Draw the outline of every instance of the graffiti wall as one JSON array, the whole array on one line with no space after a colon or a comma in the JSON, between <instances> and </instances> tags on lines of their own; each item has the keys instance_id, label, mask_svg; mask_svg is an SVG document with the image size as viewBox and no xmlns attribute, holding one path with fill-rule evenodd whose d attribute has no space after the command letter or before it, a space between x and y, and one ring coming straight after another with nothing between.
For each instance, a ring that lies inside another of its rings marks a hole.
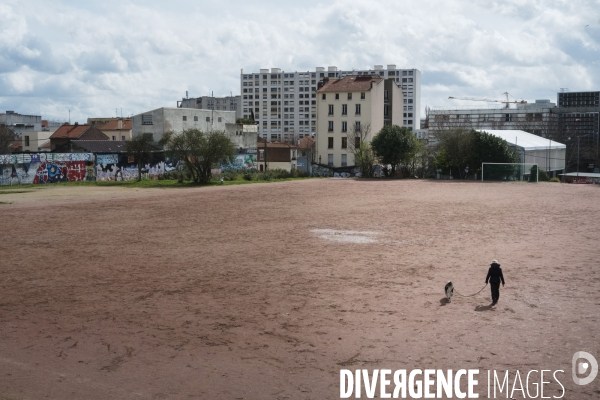
<instances>
[{"instance_id":1,"label":"graffiti wall","mask_svg":"<svg viewBox=\"0 0 600 400\"><path fill-rule=\"evenodd\" d=\"M234 159L233 163L226 165L221 165L221 170L246 168L250 169L251 168L258 168L257 158L256 157L256 149L243 149L244 153L238 153Z\"/></svg>"},{"instance_id":2,"label":"graffiti wall","mask_svg":"<svg viewBox=\"0 0 600 400\"><path fill-rule=\"evenodd\" d=\"M97 154L96 159L95 172L96 180L101 181L126 181L138 179L138 167L134 158L123 154ZM163 154L154 154L150 163L145 163L142 169L142 179L157 179L165 173L165 170L169 170L165 163Z\"/></svg>"},{"instance_id":3,"label":"graffiti wall","mask_svg":"<svg viewBox=\"0 0 600 400\"><path fill-rule=\"evenodd\" d=\"M0 155L0 185L31 184L43 184L73 181L94 180L94 171L93 164L94 156L90 153L32 153L30 154L20 154Z\"/></svg>"}]
</instances>

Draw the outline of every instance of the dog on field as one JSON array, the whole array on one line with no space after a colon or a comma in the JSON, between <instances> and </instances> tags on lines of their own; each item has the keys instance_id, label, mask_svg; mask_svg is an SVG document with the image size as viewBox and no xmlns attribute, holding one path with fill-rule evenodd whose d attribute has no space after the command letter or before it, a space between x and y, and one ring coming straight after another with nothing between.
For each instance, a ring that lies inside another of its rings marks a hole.
<instances>
[{"instance_id":1,"label":"dog on field","mask_svg":"<svg viewBox=\"0 0 600 400\"><path fill-rule=\"evenodd\" d=\"M445 293L449 303L450 302L453 301L452 300L454 289L453 283L450 280L445 286Z\"/></svg>"}]
</instances>

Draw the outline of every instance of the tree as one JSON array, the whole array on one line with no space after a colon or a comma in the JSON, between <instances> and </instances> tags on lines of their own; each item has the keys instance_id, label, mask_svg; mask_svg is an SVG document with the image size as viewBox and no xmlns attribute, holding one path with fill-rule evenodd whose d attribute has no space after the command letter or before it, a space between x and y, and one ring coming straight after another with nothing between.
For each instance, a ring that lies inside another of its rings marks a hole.
<instances>
[{"instance_id":1,"label":"tree","mask_svg":"<svg viewBox=\"0 0 600 400\"><path fill-rule=\"evenodd\" d=\"M455 171L459 179L465 179L481 171L481 165L483 162L504 163L514 163L519 162L516 154L506 141L496 136L487 133L474 130L456 129L438 133L438 152L435 162L436 166L440 169L449 168L451 176Z\"/></svg>"},{"instance_id":2,"label":"tree","mask_svg":"<svg viewBox=\"0 0 600 400\"><path fill-rule=\"evenodd\" d=\"M9 128L4 125L0 125L0 154L7 154L12 152L11 146L16 139L15 135Z\"/></svg>"},{"instance_id":3,"label":"tree","mask_svg":"<svg viewBox=\"0 0 600 400\"><path fill-rule=\"evenodd\" d=\"M224 132L220 131L203 132L195 128L185 130L180 133L169 132L165 133L159 144L164 145L168 152L185 164L191 175L193 182L197 184L205 184L209 183L212 175L211 168L218 168L221 164L228 163L233 163L235 158L235 149L234 145Z\"/></svg>"},{"instance_id":4,"label":"tree","mask_svg":"<svg viewBox=\"0 0 600 400\"><path fill-rule=\"evenodd\" d=\"M138 181L141 180L143 165L150 160L148 160L151 154L154 150L153 144L153 135L149 133L146 133L135 137L130 140L125 142L125 149L128 156L134 157L137 163L138 169Z\"/></svg>"},{"instance_id":5,"label":"tree","mask_svg":"<svg viewBox=\"0 0 600 400\"><path fill-rule=\"evenodd\" d=\"M351 128L347 134L347 148L349 153L353 155L354 159L354 163L359 169L363 177L373 177L373 166L375 162L375 157L370 144L368 141L370 137L371 127L369 123L359 125L361 124L356 124L352 125Z\"/></svg>"},{"instance_id":6,"label":"tree","mask_svg":"<svg viewBox=\"0 0 600 400\"><path fill-rule=\"evenodd\" d=\"M364 141L360 143L359 148L355 148L354 154L356 167L357 165L361 173L362 177L368 178L373 177L373 169L375 162L376 158L374 153L369 142Z\"/></svg>"},{"instance_id":7,"label":"tree","mask_svg":"<svg viewBox=\"0 0 600 400\"><path fill-rule=\"evenodd\" d=\"M385 125L371 141L371 145L374 152L382 164L391 164L391 175L395 177L396 167L401 164L407 165L411 164L415 157L417 151L420 147L417 138L408 128L395 125Z\"/></svg>"},{"instance_id":8,"label":"tree","mask_svg":"<svg viewBox=\"0 0 600 400\"><path fill-rule=\"evenodd\" d=\"M438 132L437 136L438 142L438 157L436 157L436 165L442 167L439 169L445 169L441 166L445 165L450 171L451 176L453 171L458 173L458 178L462 179L466 178L466 174L463 175L469 165L473 152L473 137L470 130L458 128Z\"/></svg>"}]
</instances>

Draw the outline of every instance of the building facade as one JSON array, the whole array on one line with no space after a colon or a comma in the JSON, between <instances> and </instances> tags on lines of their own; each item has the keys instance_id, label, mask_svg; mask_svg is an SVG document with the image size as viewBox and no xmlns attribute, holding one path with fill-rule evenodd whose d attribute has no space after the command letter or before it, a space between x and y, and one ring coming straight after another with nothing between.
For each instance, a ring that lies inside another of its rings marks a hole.
<instances>
[{"instance_id":1,"label":"building facade","mask_svg":"<svg viewBox=\"0 0 600 400\"><path fill-rule=\"evenodd\" d=\"M222 111L234 111L236 114L236 118L242 118L242 113L240 105L241 103L241 96L236 96L215 97L211 96L203 96L195 98L184 98L180 101L177 102L177 108L191 108L211 110Z\"/></svg>"},{"instance_id":2,"label":"building facade","mask_svg":"<svg viewBox=\"0 0 600 400\"><path fill-rule=\"evenodd\" d=\"M257 148L257 162L258 170L262 172L271 169L282 169L290 172L297 168L298 148L292 144L280 142L269 142L262 138L258 137Z\"/></svg>"},{"instance_id":3,"label":"building facade","mask_svg":"<svg viewBox=\"0 0 600 400\"><path fill-rule=\"evenodd\" d=\"M555 111L558 115L559 123L564 129L564 136L569 142L569 149L576 148L580 158L577 163L577 167L571 162L571 169L576 168L580 171L595 171L600 165L600 91L574 92L562 91L557 94L557 107Z\"/></svg>"},{"instance_id":4,"label":"building facade","mask_svg":"<svg viewBox=\"0 0 600 400\"><path fill-rule=\"evenodd\" d=\"M319 164L328 166L333 168L350 167L355 165L352 149L358 147L360 139L370 141L374 135L378 133L384 125L402 125L402 118L404 102L403 93L400 85L393 80L386 80L378 75L348 75L343 78L325 78L321 86L317 91L316 159Z\"/></svg>"},{"instance_id":5,"label":"building facade","mask_svg":"<svg viewBox=\"0 0 600 400\"><path fill-rule=\"evenodd\" d=\"M23 132L42 131L42 120L41 116L31 115L25 115L17 113L13 111L6 111L6 114L0 114L0 125L4 125L13 131L16 135L21 136Z\"/></svg>"},{"instance_id":6,"label":"building facade","mask_svg":"<svg viewBox=\"0 0 600 400\"><path fill-rule=\"evenodd\" d=\"M102 125L94 125L106 135L113 141L124 141L131 140L132 136L132 120L129 118L125 119L121 118L116 118L118 119L111 120L107 123Z\"/></svg>"},{"instance_id":7,"label":"building facade","mask_svg":"<svg viewBox=\"0 0 600 400\"><path fill-rule=\"evenodd\" d=\"M50 136L54 133L50 131L32 131L30 132L25 132L21 135L22 147L22 151L32 152L45 151L50 151L50 149L42 147L45 144L50 141Z\"/></svg>"},{"instance_id":8,"label":"building facade","mask_svg":"<svg viewBox=\"0 0 600 400\"><path fill-rule=\"evenodd\" d=\"M548 136L551 130L557 129L557 115L552 112L556 106L548 100L537 100L533 104L522 103L516 104L516 107L508 108L504 106L493 106L489 108L478 108L456 107L428 109L427 120L429 132L435 134L436 131L459 128L473 129L510 130L523 130L541 136Z\"/></svg>"},{"instance_id":9,"label":"building facade","mask_svg":"<svg viewBox=\"0 0 600 400\"><path fill-rule=\"evenodd\" d=\"M283 71L278 68L262 69L258 72L246 73L242 68L240 77L241 103L241 117L248 118L253 114L258 124L261 137L270 141L288 141L296 143L300 139L306 136L315 136L317 123L316 118L316 92L319 81L325 78L340 79L350 75L376 75L384 79L392 79L403 91L403 117L398 124L415 130L420 128L420 92L421 78L419 69L400 69L390 63L385 70L382 65L375 65L373 69L357 70L339 70L334 66L316 68L312 71Z\"/></svg>"},{"instance_id":10,"label":"building facade","mask_svg":"<svg viewBox=\"0 0 600 400\"><path fill-rule=\"evenodd\" d=\"M166 132L172 131L178 133L186 129L190 129L194 128L205 132L214 131L226 131L226 124L234 124L236 119L234 111L209 110L189 108L160 108L132 116L132 136L136 137L141 134L149 133L153 135L154 142L158 142Z\"/></svg>"}]
</instances>

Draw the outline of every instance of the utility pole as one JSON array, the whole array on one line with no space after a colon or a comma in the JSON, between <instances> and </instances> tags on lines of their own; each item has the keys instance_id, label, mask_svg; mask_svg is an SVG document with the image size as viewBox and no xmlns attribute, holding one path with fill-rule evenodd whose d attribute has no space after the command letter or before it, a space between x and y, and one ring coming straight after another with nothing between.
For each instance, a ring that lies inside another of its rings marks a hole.
<instances>
[{"instance_id":1,"label":"utility pole","mask_svg":"<svg viewBox=\"0 0 600 400\"><path fill-rule=\"evenodd\" d=\"M578 152L577 163L577 178L579 175L578 176L579 171L579 162L580 160L579 155L580 157L579 148L580 142L580 138L578 135L578 144L577 148Z\"/></svg>"}]
</instances>

